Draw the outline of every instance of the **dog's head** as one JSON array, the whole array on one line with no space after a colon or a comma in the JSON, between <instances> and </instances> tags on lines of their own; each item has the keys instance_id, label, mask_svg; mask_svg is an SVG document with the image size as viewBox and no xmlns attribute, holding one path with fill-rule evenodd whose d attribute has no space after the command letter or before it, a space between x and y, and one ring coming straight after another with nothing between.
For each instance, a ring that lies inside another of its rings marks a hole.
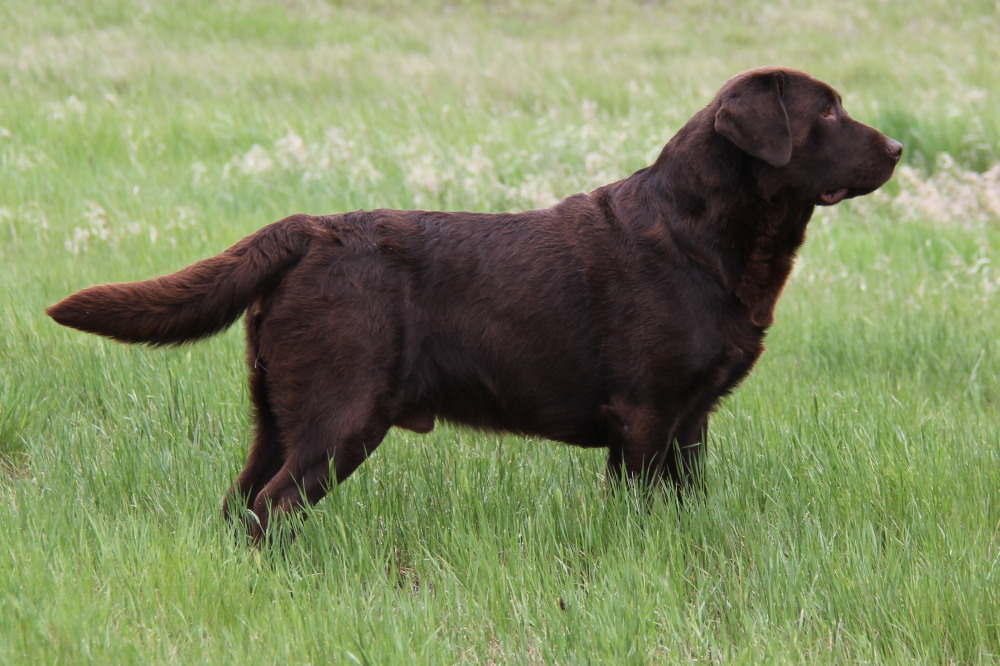
<instances>
[{"instance_id":1,"label":"dog's head","mask_svg":"<svg viewBox=\"0 0 1000 666\"><path fill-rule=\"evenodd\" d=\"M762 164L758 172L758 184L762 190L771 194L790 190L818 205L833 205L845 199L870 193L889 180L902 153L902 144L851 118L843 108L840 95L828 85L801 72L780 68L760 68L741 73L726 83L713 102L715 131Z\"/></svg>"}]
</instances>

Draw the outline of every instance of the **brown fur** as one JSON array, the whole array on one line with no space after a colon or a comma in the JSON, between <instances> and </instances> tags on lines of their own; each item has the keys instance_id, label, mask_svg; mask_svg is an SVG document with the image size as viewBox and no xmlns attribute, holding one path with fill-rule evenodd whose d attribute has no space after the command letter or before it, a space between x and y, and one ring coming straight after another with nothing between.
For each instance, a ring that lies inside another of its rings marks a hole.
<instances>
[{"instance_id":1,"label":"brown fur","mask_svg":"<svg viewBox=\"0 0 1000 666\"><path fill-rule=\"evenodd\" d=\"M710 412L749 372L763 350L762 340L815 206L874 191L890 177L903 147L848 117L831 87L795 70L768 68L740 73L668 143L655 163L623 180L567 199L549 209L510 214L376 210L321 217L297 215L266 227L219 255L159 279L86 288L47 310L58 323L133 343L176 344L214 334L246 312L248 358L256 431L248 462L228 494L225 509L230 518L255 513L247 526L256 541L263 537L273 516L322 499L332 480L343 481L370 455L393 425L428 433L438 418L482 428L535 435L585 447L608 447L611 475L670 480L682 489L696 481Z\"/></svg>"}]
</instances>

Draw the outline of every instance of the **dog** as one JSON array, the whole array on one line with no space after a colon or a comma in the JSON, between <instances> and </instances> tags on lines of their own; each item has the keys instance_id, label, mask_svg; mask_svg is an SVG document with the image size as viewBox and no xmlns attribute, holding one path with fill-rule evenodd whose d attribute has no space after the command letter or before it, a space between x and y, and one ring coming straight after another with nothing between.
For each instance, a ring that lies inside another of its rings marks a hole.
<instances>
[{"instance_id":1,"label":"dog","mask_svg":"<svg viewBox=\"0 0 1000 666\"><path fill-rule=\"evenodd\" d=\"M610 478L673 484L680 494L699 485L708 420L716 405L746 377L763 351L763 341L814 209L874 191L891 177L903 145L847 115L839 94L825 83L793 69L769 67L739 73L669 141L653 164L620 181L566 199L548 209L506 214L377 210L322 216L294 215L265 227L218 255L154 280L89 287L47 309L57 323L127 342L172 346L216 334L246 313L247 359L256 433L245 466L227 494L222 508L229 521L241 521L256 544L278 518L321 500L335 481L342 482L376 449L392 425L427 434L439 419L481 429L531 435L585 447L607 447Z\"/></svg>"}]
</instances>

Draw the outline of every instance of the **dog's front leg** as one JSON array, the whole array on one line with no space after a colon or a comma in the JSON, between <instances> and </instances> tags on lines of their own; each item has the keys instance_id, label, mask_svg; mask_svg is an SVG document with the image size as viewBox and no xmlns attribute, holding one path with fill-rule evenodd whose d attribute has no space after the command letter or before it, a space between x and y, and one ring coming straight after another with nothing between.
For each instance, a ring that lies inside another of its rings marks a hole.
<instances>
[{"instance_id":1,"label":"dog's front leg","mask_svg":"<svg viewBox=\"0 0 1000 666\"><path fill-rule=\"evenodd\" d=\"M669 456L676 427L671 418L664 416L663 408L652 404L639 404L623 399L613 399L602 407L602 414L608 422L611 438L608 464L609 476L620 479L624 468L624 475L630 481L637 481L646 485L655 485L670 476Z\"/></svg>"},{"instance_id":2,"label":"dog's front leg","mask_svg":"<svg viewBox=\"0 0 1000 666\"><path fill-rule=\"evenodd\" d=\"M709 412L704 411L687 417L682 421L677 429L672 449L666 459L665 476L672 480L678 492L678 500L682 501L689 491L704 491L703 467L706 448Z\"/></svg>"},{"instance_id":3,"label":"dog's front leg","mask_svg":"<svg viewBox=\"0 0 1000 666\"><path fill-rule=\"evenodd\" d=\"M684 418L675 417L673 410L665 410L661 405L637 404L622 400L613 400L602 408L602 413L609 425L610 439L609 443L608 476L612 484L619 481L624 473L626 479L649 486L668 482L676 489L680 502L690 490L703 487L701 473L708 423L709 409L689 414Z\"/></svg>"}]
</instances>

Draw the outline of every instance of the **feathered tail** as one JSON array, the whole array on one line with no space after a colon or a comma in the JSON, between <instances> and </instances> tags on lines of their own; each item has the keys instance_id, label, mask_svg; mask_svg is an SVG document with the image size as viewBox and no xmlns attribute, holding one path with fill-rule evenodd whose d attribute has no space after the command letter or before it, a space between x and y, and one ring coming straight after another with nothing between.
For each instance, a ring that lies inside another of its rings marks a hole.
<instances>
[{"instance_id":1,"label":"feathered tail","mask_svg":"<svg viewBox=\"0 0 1000 666\"><path fill-rule=\"evenodd\" d=\"M98 285L79 291L47 309L47 314L60 324L126 342L160 345L177 344L209 336L230 326L258 296L275 287L287 271L305 255L312 240L318 237L321 228L314 217L297 215L269 225L242 240L221 254L201 261L172 274L144 281Z\"/></svg>"}]
</instances>

